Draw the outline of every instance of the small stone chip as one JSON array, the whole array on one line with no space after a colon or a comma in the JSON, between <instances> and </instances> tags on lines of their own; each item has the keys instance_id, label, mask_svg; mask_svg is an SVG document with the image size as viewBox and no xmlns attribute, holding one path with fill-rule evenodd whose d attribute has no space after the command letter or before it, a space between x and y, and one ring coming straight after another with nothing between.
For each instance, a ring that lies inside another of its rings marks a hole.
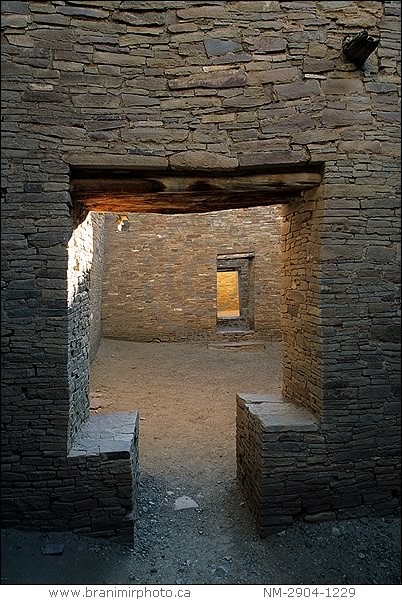
<instances>
[{"instance_id":1,"label":"small stone chip","mask_svg":"<svg viewBox=\"0 0 402 600\"><path fill-rule=\"evenodd\" d=\"M184 496L177 498L175 502L175 510L180 510L194 508L198 508L198 504L191 498L187 496Z\"/></svg>"},{"instance_id":2,"label":"small stone chip","mask_svg":"<svg viewBox=\"0 0 402 600\"><path fill-rule=\"evenodd\" d=\"M47 555L56 556L63 554L65 546L64 544L53 544L52 543L41 546L41 552L43 555Z\"/></svg>"},{"instance_id":3,"label":"small stone chip","mask_svg":"<svg viewBox=\"0 0 402 600\"><path fill-rule=\"evenodd\" d=\"M224 577L228 575L228 571L225 567L221 566L218 566L212 570L212 574L213 574L219 577Z\"/></svg>"}]
</instances>

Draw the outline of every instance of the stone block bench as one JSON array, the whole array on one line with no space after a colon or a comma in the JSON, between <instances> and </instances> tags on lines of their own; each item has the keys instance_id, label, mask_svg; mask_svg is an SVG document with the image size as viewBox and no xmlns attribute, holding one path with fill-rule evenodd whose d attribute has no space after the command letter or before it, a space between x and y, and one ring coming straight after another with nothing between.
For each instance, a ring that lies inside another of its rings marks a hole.
<instances>
[{"instance_id":1,"label":"stone block bench","mask_svg":"<svg viewBox=\"0 0 402 600\"><path fill-rule=\"evenodd\" d=\"M262 537L282 530L303 512L303 495L308 492L304 485L309 467L308 460L309 456L308 451L309 445L318 431L318 422L307 410L285 401L279 396L248 394L237 394L237 476L257 525L258 532Z\"/></svg>"},{"instance_id":2,"label":"stone block bench","mask_svg":"<svg viewBox=\"0 0 402 600\"><path fill-rule=\"evenodd\" d=\"M317 421L307 410L278 396L247 394L237 394L237 434L236 438L238 479L255 520L259 534L263 537L282 530L296 520L311 522L373 515L380 516L398 514L400 490L399 458L392 448L392 453L382 446L384 436L392 436L392 432L383 431L378 427L378 436L368 439L363 420L359 437L348 420L336 426Z\"/></svg>"},{"instance_id":3,"label":"stone block bench","mask_svg":"<svg viewBox=\"0 0 402 600\"><path fill-rule=\"evenodd\" d=\"M65 467L61 467L62 473L71 484L64 487L61 495L52 502L52 512L56 520L58 511L62 522L69 516L69 529L77 533L107 538L120 543L132 543L134 538L134 521L136 517L136 502L139 473L138 464L138 427L139 419L138 412L91 415L78 434L69 451Z\"/></svg>"}]
</instances>

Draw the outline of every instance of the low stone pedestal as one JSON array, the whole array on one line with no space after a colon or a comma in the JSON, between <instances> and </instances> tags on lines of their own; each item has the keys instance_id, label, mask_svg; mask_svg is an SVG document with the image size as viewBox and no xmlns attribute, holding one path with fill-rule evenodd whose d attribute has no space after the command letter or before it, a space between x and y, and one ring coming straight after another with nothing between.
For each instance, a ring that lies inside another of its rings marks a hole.
<instances>
[{"instance_id":1,"label":"low stone pedestal","mask_svg":"<svg viewBox=\"0 0 402 600\"><path fill-rule=\"evenodd\" d=\"M139 472L138 465L138 412L91 415L75 439L68 455L66 468L75 488L69 492L70 502L65 503L63 497L53 503L52 510L71 511L68 528L75 532L93 536L104 537L120 543L132 543L134 538L134 521L136 517L136 503Z\"/></svg>"},{"instance_id":2,"label":"low stone pedestal","mask_svg":"<svg viewBox=\"0 0 402 600\"><path fill-rule=\"evenodd\" d=\"M280 396L237 394L237 476L257 525L258 532L262 537L281 530L303 512L303 500L308 497L311 486L306 483L309 466L309 446L318 430L318 424L312 415L302 408L284 401Z\"/></svg>"},{"instance_id":3,"label":"low stone pedestal","mask_svg":"<svg viewBox=\"0 0 402 600\"><path fill-rule=\"evenodd\" d=\"M393 441L392 433L378 428L375 436L368 437L367 428L354 426L347 420L334 426L316 420L306 409L284 400L278 396L237 394L237 475L261 537L280 531L298 518L309 522L374 515L379 516L398 514L400 503L400 462L395 448L391 445Z\"/></svg>"}]
</instances>

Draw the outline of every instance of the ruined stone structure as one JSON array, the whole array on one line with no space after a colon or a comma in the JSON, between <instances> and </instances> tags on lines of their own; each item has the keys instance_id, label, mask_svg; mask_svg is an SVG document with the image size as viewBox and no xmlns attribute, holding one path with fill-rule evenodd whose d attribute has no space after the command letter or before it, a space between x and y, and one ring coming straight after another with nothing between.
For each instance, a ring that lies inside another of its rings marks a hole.
<instances>
[{"instance_id":1,"label":"ruined stone structure","mask_svg":"<svg viewBox=\"0 0 402 600\"><path fill-rule=\"evenodd\" d=\"M263 536L297 518L315 519L395 512L399 503L399 243L399 3L394 1L300 2L252 1L99 1L2 1L3 147L2 191L3 267L2 509L4 526L68 529L129 542L132 538L137 472L137 415L115 415L94 422L89 416L88 394L90 343L99 339L98 293L102 223L96 212L195 212L279 204L283 206L281 315L284 350L283 398L238 397L238 477ZM344 39L364 31L381 42L359 70L343 53Z\"/></svg>"},{"instance_id":2,"label":"ruined stone structure","mask_svg":"<svg viewBox=\"0 0 402 600\"><path fill-rule=\"evenodd\" d=\"M117 230L115 217L110 214L106 220L105 249L105 262L102 293L102 330L105 337L127 339L135 341L197 341L255 338L278 341L281 337L280 312L280 243L281 207L256 208L191 215L129 215L129 227L122 231ZM246 313L243 319L217 320L217 271L226 268L242 271L242 260L244 264L240 299Z\"/></svg>"}]
</instances>

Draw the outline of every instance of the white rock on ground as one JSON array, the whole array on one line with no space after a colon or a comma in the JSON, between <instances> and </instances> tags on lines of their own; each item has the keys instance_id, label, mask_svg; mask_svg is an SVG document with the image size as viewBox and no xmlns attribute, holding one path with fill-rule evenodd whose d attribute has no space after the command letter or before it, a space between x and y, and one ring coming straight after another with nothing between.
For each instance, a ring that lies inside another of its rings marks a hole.
<instances>
[{"instance_id":1,"label":"white rock on ground","mask_svg":"<svg viewBox=\"0 0 402 600\"><path fill-rule=\"evenodd\" d=\"M187 496L182 496L178 498L177 498L174 506L175 510L180 510L194 508L198 508L198 504L191 498Z\"/></svg>"}]
</instances>

